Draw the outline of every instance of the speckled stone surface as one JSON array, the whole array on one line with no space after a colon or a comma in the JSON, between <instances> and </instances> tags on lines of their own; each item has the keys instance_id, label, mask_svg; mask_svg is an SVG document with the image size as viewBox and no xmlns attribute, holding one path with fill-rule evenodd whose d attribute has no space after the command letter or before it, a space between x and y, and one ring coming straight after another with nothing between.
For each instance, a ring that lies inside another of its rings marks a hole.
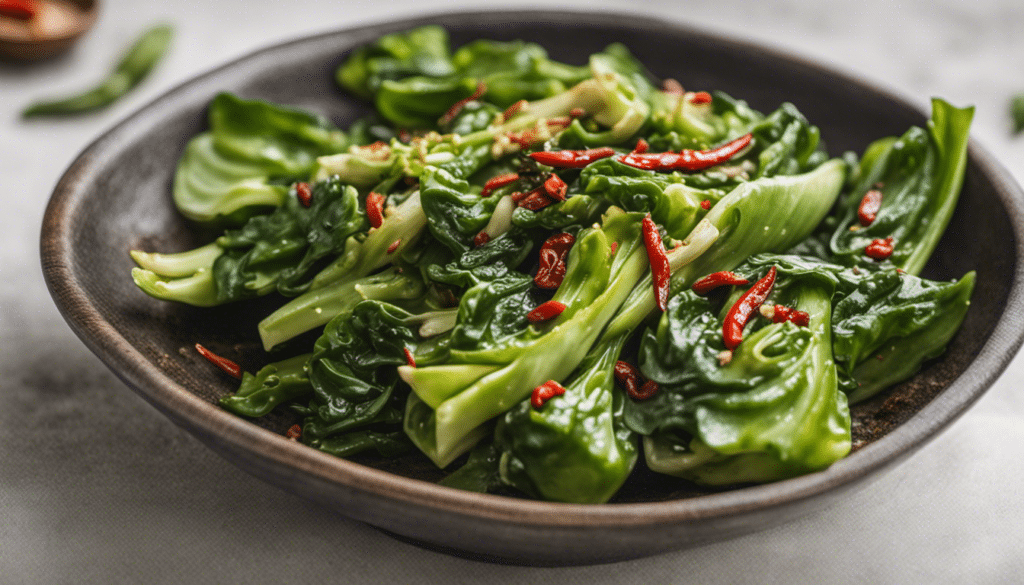
<instances>
[{"instance_id":1,"label":"speckled stone surface","mask_svg":"<svg viewBox=\"0 0 1024 585\"><path fill-rule=\"evenodd\" d=\"M129 391L71 333L49 299L39 271L38 230L46 199L61 172L85 145L128 113L191 76L257 48L308 33L451 8L486 8L481 3L455 2L222 2L193 5L107 0L95 31L69 56L32 67L0 63L0 196L7 211L0 234L0 537L0 574L3 582L82 583L137 582L200 583L343 580L348 583L405 582L661 582L786 583L804 582L1005 583L1024 572L1024 501L1019 497L1024 456L1024 402L1018 390L1024 369L1019 359L967 415L912 459L845 502L782 527L703 548L602 567L531 569L478 564L418 549L269 486L224 462ZM1006 109L1008 96L1024 87L1024 6L1008 1L971 3L918 1L899 4L866 1L843 7L807 2L621 2L567 3L657 16L772 45L879 82L924 106L931 95L978 106L973 135L1020 179L1024 178L1024 140L1011 140ZM72 120L21 122L16 113L31 99L77 87L97 78L141 28L157 20L172 20L180 31L171 55L140 90L107 112Z\"/></svg>"}]
</instances>

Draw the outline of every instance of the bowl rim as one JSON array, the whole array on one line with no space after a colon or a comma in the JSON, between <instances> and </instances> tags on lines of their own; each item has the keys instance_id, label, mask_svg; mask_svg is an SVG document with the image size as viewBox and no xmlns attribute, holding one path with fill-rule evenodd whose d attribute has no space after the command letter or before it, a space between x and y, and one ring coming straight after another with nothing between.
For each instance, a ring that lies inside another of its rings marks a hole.
<instances>
[{"instance_id":1,"label":"bowl rim","mask_svg":"<svg viewBox=\"0 0 1024 585\"><path fill-rule=\"evenodd\" d=\"M789 52L725 34L643 16L611 11L491 11L443 12L358 25L294 39L258 49L178 84L105 132L78 155L57 183L45 212L41 232L41 262L48 290L71 329L122 381L179 424L186 422L236 449L310 476L314 480L448 514L536 527L617 527L671 525L713 518L724 518L794 504L846 485L891 465L934 437L966 411L1003 372L1024 341L1024 321L1011 318L1024 313L1024 193L1004 167L972 137L969 142L968 159L990 180L1007 213L1016 242L1012 283L1003 312L982 348L959 377L908 420L824 471L782 481L682 499L641 503L573 504L529 500L459 490L361 465L302 445L240 418L189 392L150 361L105 320L76 277L72 231L76 213L86 201L86 188L97 169L94 163L101 153L122 141L145 134L154 119L165 117L164 109L192 87L272 51L350 34L375 35L452 18L471 19L513 14L520 19L588 26L623 25L681 33L735 48L767 54L769 58L830 75L843 83L852 83L925 116L921 109L905 98L873 82Z\"/></svg>"}]
</instances>

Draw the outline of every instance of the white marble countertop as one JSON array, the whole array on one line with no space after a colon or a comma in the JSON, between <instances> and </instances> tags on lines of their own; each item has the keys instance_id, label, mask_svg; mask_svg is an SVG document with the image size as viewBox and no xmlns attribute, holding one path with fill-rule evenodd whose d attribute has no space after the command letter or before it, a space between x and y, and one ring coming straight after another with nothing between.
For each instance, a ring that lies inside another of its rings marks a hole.
<instances>
[{"instance_id":1,"label":"white marble countertop","mask_svg":"<svg viewBox=\"0 0 1024 585\"><path fill-rule=\"evenodd\" d=\"M323 0L182 2L106 0L96 29L68 56L30 67L0 64L0 194L5 209L0 237L0 581L7 583L149 583L336 582L353 583L488 582L493 584L547 581L577 583L1007 583L1024 575L1024 403L1024 363L1018 358L978 404L946 432L903 465L840 504L780 528L692 550L608 566L541 569L486 565L421 550L272 487L229 465L155 411L116 379L68 329L48 296L39 268L38 234L46 199L65 167L98 134L166 90L207 69L264 46L303 35L375 21L458 8L493 8L480 2ZM648 14L771 45L874 80L924 106L932 95L978 107L972 134L1020 179L1024 179L1024 140L1009 135L1008 97L1024 88L1024 5L1017 0L914 0L897 3L869 0L841 5L803 0L687 2L622 0L558 4ZM80 87L96 79L143 28L162 19L177 25L173 52L144 85L105 113L73 119L24 123L17 114L32 99Z\"/></svg>"}]
</instances>

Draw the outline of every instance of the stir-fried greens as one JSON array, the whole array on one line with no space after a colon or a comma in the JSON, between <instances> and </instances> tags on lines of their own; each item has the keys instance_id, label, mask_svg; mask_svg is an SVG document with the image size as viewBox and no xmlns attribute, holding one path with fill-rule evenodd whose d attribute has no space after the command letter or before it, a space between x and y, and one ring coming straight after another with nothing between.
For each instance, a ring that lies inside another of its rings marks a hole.
<instances>
[{"instance_id":1,"label":"stir-fried greens","mask_svg":"<svg viewBox=\"0 0 1024 585\"><path fill-rule=\"evenodd\" d=\"M173 254L133 251L137 286L153 297L206 307L272 294L281 297L280 307L257 325L267 351L311 330L322 332L311 349L288 344L282 359L242 377L240 388L220 405L242 416L260 417L281 406L303 417L289 435L338 457L371 450L386 458L417 449L450 473L442 483L464 489L517 492L553 501L599 503L613 498L642 455L651 470L710 485L773 481L824 469L851 451L849 406L915 374L925 361L940 355L966 315L975 274L948 283L919 277L952 215L964 175L971 112L936 99L928 126L876 141L860 156L829 157L814 126L789 102L765 114L724 93L687 92L673 79L658 83L622 45L611 45L583 67L558 63L534 43L475 41L452 52L443 29L427 27L383 37L349 55L335 75L342 88L376 105L376 113L342 130L311 113L223 94L209 106L209 130L191 140L178 166L173 199L183 215L224 234L197 250Z\"/></svg>"}]
</instances>

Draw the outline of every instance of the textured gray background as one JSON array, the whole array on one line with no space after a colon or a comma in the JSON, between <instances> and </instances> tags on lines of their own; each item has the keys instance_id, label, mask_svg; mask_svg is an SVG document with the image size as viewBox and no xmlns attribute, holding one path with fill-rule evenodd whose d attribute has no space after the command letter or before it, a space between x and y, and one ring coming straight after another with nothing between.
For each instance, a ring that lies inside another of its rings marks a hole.
<instances>
[{"instance_id":1,"label":"textured gray background","mask_svg":"<svg viewBox=\"0 0 1024 585\"><path fill-rule=\"evenodd\" d=\"M1018 358L980 403L943 435L901 467L838 506L780 528L726 542L639 561L590 568L537 569L484 565L424 551L261 483L218 458L166 420L118 381L72 334L50 301L39 270L38 231L46 200L64 167L97 135L162 92L200 72L268 44L334 28L455 8L489 8L480 2L263 0L171 3L154 0L107 0L96 30L69 56L31 67L0 64L0 315L0 583L232 583L265 582L526 583L543 581L577 583L1016 583L1024 572L1024 466L1024 401L1019 390L1024 364ZM925 106L930 95L978 107L972 134L1020 179L1024 179L1024 139L1011 140L1005 102L1013 92L1024 90L1024 5L1017 0L916 0L898 3L864 0L843 5L795 0L707 2L564 2L560 5L645 13L768 44L874 80ZM172 21L179 30L171 54L142 88L105 113L70 120L23 123L16 114L31 99L75 89L96 79L142 28L158 20Z\"/></svg>"}]
</instances>

